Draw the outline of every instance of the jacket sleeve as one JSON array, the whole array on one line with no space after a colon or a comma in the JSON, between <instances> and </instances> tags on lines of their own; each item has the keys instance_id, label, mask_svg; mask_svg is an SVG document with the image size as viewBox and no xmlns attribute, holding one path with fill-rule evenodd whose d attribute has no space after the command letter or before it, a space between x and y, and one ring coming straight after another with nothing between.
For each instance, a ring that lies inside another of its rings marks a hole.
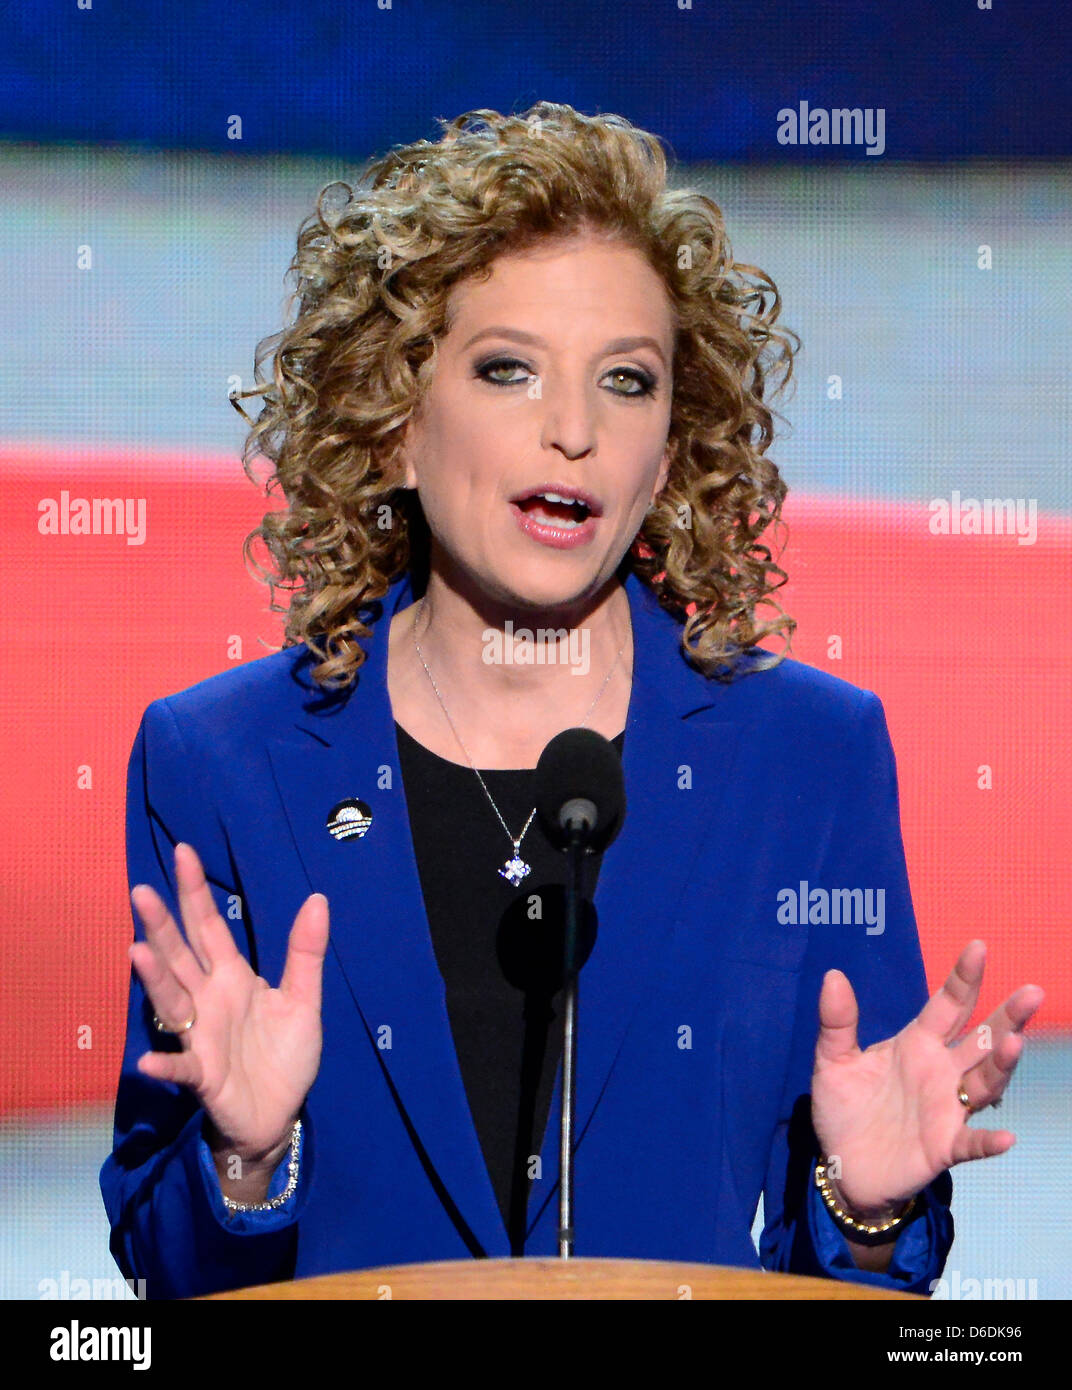
<instances>
[{"instance_id":1,"label":"jacket sleeve","mask_svg":"<svg viewBox=\"0 0 1072 1390\"><path fill-rule=\"evenodd\" d=\"M948 1171L939 1174L922 1193L915 1214L897 1237L886 1273L860 1271L813 1181L820 1148L811 1123L810 1090L819 1025L818 1002L823 976L832 967L846 972L859 1002L859 1045L863 1049L896 1033L918 1013L928 997L901 836L895 760L881 703L873 693L862 691L843 764L842 785L825 854L812 887L885 889L884 910L872 924L808 924L809 939L802 970L790 1065L764 1190L764 1227L759 1244L764 1268L852 1281L926 1295L941 1274L954 1234L949 1206L953 1187Z\"/></svg>"},{"instance_id":2,"label":"jacket sleeve","mask_svg":"<svg viewBox=\"0 0 1072 1390\"><path fill-rule=\"evenodd\" d=\"M290 1278L294 1271L299 1220L315 1167L315 1137L307 1110L303 1108L298 1189L282 1207L262 1212L230 1213L225 1206L203 1131L205 1112L189 1089L144 1076L136 1069L139 1056L153 1049L178 1049L178 1039L154 1030L151 1007L137 974L131 969L126 1040L116 1101L112 1152L100 1171L100 1186L111 1229L110 1250L127 1280L143 1280L147 1298L186 1297ZM168 700L160 698L147 708L134 741L128 769L126 822L128 884L148 883L160 894L181 930L182 924L174 875L173 847L178 840L191 843L200 855L215 902L247 961L252 947L236 905L243 901L204 763L189 753ZM280 1195L287 1183L287 1155L272 1177L268 1196ZM144 941L144 929L131 904L136 939Z\"/></svg>"}]
</instances>

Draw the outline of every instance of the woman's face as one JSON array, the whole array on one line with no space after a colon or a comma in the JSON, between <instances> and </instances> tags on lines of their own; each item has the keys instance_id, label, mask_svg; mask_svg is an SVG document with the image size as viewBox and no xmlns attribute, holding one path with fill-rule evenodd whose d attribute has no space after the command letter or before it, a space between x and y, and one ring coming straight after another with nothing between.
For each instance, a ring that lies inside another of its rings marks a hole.
<instances>
[{"instance_id":1,"label":"woman's face","mask_svg":"<svg viewBox=\"0 0 1072 1390\"><path fill-rule=\"evenodd\" d=\"M566 608L596 594L613 575L668 474L674 331L671 307L661 279L638 251L621 243L579 236L497 259L487 280L462 282L451 293L448 331L439 340L438 357L428 392L407 426L404 453L407 486L416 487L432 536L432 565L454 586L510 607ZM563 497L584 493L585 508L532 495L546 490Z\"/></svg>"}]
</instances>

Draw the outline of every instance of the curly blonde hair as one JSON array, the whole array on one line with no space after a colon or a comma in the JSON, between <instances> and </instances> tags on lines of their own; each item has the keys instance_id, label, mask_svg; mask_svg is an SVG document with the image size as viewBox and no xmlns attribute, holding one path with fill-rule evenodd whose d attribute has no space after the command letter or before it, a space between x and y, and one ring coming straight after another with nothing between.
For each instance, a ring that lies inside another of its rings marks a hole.
<instances>
[{"instance_id":1,"label":"curly blonde hair","mask_svg":"<svg viewBox=\"0 0 1072 1390\"><path fill-rule=\"evenodd\" d=\"M707 675L731 679L745 650L772 634L784 635L783 651L762 653L748 669L766 669L786 658L796 624L772 596L788 579L760 538L779 518L787 487L766 452L774 437L773 416L763 397L776 377L779 390L790 380L798 335L775 327L782 301L769 275L734 260L719 206L699 191L668 188L666 160L658 138L614 114L586 116L564 104L539 102L518 116L482 109L440 122L442 138L398 146L366 167L357 194L348 183L327 184L300 228L288 277L297 276L295 321L256 346L254 389L232 393L232 401L252 426L241 455L247 476L258 453L275 464L266 489L281 487L288 507L269 512L245 540L243 553L270 587L270 611L287 614L284 648L304 642L319 660L312 675L323 689L348 686L366 656L358 641L372 634L360 615L409 567L417 594L427 579L429 532L416 492L405 490L395 458L403 429L431 378L437 338L446 331L449 292L460 281L488 276L496 256L581 232L594 232L637 248L666 283L676 327L668 480L623 561L682 622L681 645L687 659ZM240 407L238 396L266 397L255 423ZM254 560L251 547L260 538L276 567L270 572ZM274 601L277 586L294 590L288 609ZM777 610L771 622L756 622L760 603ZM261 367L272 351L272 383L263 383Z\"/></svg>"}]
</instances>

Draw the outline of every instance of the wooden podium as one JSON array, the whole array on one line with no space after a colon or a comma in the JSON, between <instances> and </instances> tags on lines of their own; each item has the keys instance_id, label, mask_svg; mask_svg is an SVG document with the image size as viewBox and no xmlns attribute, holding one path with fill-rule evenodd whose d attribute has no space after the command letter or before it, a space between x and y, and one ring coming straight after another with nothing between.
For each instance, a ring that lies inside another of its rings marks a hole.
<instances>
[{"instance_id":1,"label":"wooden podium","mask_svg":"<svg viewBox=\"0 0 1072 1390\"><path fill-rule=\"evenodd\" d=\"M354 1271L257 1286L206 1296L201 1300L358 1300L495 1301L634 1300L651 1301L697 1299L708 1300L920 1300L922 1296L890 1291L859 1283L704 1264L623 1259L502 1258L401 1265Z\"/></svg>"}]
</instances>

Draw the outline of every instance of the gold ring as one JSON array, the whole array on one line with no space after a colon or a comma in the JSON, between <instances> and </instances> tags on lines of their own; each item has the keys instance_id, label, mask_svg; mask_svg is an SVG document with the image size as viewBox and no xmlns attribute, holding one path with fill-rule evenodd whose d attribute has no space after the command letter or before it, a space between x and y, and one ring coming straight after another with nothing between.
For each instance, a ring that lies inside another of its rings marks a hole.
<instances>
[{"instance_id":1,"label":"gold ring","mask_svg":"<svg viewBox=\"0 0 1072 1390\"><path fill-rule=\"evenodd\" d=\"M963 1106L968 1110L969 1114L975 1113L975 1109L972 1105L964 1087L962 1083L958 1090L958 1099Z\"/></svg>"},{"instance_id":2,"label":"gold ring","mask_svg":"<svg viewBox=\"0 0 1072 1390\"><path fill-rule=\"evenodd\" d=\"M178 1035L187 1031L192 1027L195 1021L196 1014L178 1028L174 1029L169 1028L164 1025L154 1012L153 1019L154 1025L157 1031L165 1034Z\"/></svg>"}]
</instances>

